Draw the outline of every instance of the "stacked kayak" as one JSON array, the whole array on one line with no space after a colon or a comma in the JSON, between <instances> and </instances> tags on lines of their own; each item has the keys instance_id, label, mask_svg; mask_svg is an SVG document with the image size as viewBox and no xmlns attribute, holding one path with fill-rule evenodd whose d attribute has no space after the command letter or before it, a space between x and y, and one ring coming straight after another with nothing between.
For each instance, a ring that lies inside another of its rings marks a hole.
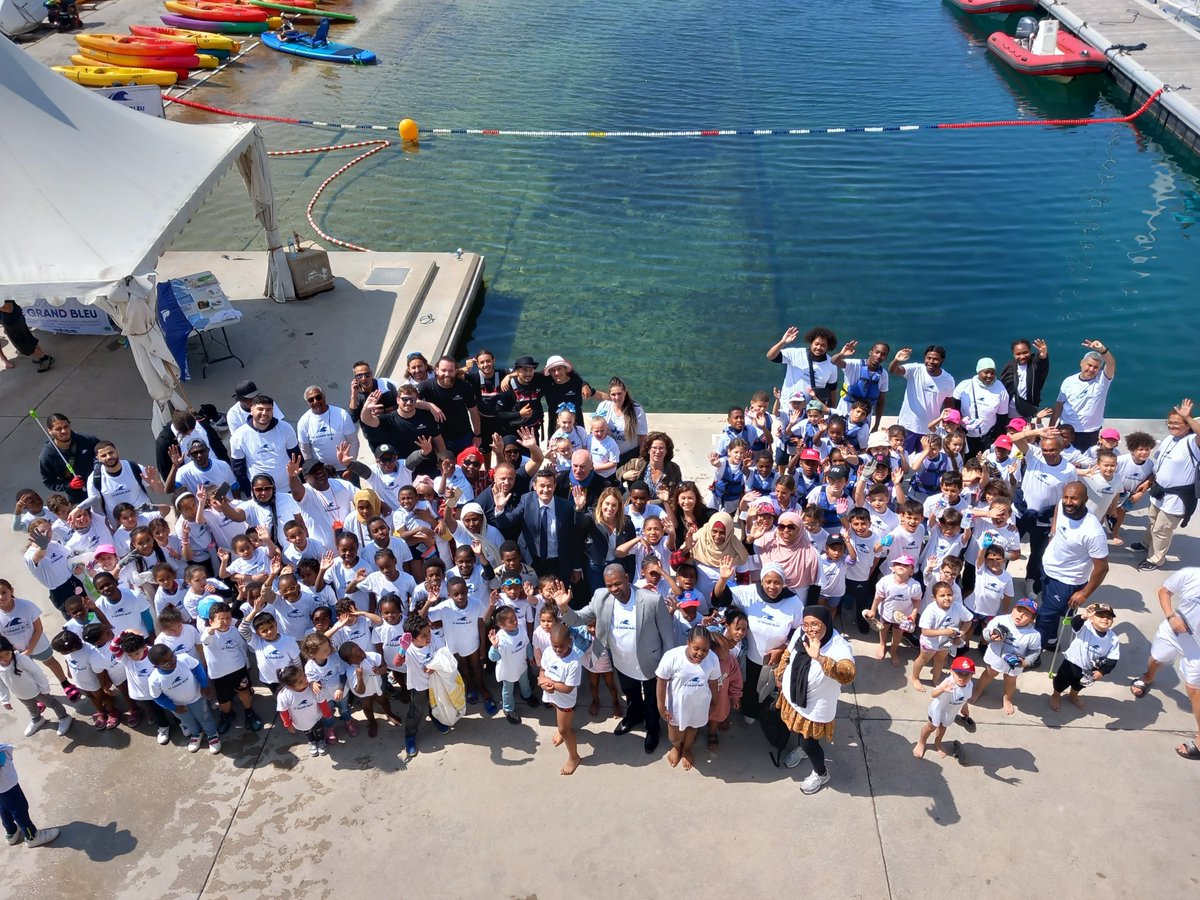
<instances>
[{"instance_id":1,"label":"stacked kayak","mask_svg":"<svg viewBox=\"0 0 1200 900\"><path fill-rule=\"evenodd\" d=\"M128 67L110 67L91 65L75 65L71 66L53 66L53 70L82 85L90 87L110 87L130 85L153 85L168 87L176 83L177 77L173 72L148 68Z\"/></svg>"},{"instance_id":2,"label":"stacked kayak","mask_svg":"<svg viewBox=\"0 0 1200 900\"><path fill-rule=\"evenodd\" d=\"M159 25L143 25L136 24L128 26L132 35L161 38L191 44L196 48L193 52L208 54L223 59L240 52L241 48L240 42L225 35Z\"/></svg>"},{"instance_id":3,"label":"stacked kayak","mask_svg":"<svg viewBox=\"0 0 1200 900\"><path fill-rule=\"evenodd\" d=\"M371 51L329 41L326 36L331 22L324 17L314 34L294 29L266 32L261 35L261 40L264 45L279 52L322 61L364 65L374 64L377 60L375 54Z\"/></svg>"},{"instance_id":4,"label":"stacked kayak","mask_svg":"<svg viewBox=\"0 0 1200 900\"><path fill-rule=\"evenodd\" d=\"M270 15L269 11L252 6L224 3L178 0L169 0L164 4L169 13L159 17L166 26L198 31L225 34L260 34L269 29L281 27L282 19Z\"/></svg>"},{"instance_id":5,"label":"stacked kayak","mask_svg":"<svg viewBox=\"0 0 1200 900\"><path fill-rule=\"evenodd\" d=\"M200 68L213 69L220 63L216 57L206 54L198 54L196 44L154 37L111 34L82 34L74 37L80 49L79 56L71 56L75 64L155 69L174 73L178 78L187 78L188 70Z\"/></svg>"},{"instance_id":6,"label":"stacked kayak","mask_svg":"<svg viewBox=\"0 0 1200 900\"><path fill-rule=\"evenodd\" d=\"M318 24L321 18L328 18L333 25L357 22L357 17L351 14L335 12L317 8L315 0L291 0L291 2L275 2L275 0L232 0L239 5L247 5L284 14L291 20Z\"/></svg>"}]
</instances>

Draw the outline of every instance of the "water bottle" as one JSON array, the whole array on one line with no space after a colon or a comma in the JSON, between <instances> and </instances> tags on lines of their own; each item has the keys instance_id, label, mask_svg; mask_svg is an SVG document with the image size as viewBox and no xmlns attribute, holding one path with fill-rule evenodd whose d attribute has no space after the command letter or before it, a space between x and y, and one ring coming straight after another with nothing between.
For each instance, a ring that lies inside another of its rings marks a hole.
<instances>
[{"instance_id":1,"label":"water bottle","mask_svg":"<svg viewBox=\"0 0 1200 900\"><path fill-rule=\"evenodd\" d=\"M295 258L296 254L295 245L293 240L289 239L287 243L287 256L290 258Z\"/></svg>"}]
</instances>

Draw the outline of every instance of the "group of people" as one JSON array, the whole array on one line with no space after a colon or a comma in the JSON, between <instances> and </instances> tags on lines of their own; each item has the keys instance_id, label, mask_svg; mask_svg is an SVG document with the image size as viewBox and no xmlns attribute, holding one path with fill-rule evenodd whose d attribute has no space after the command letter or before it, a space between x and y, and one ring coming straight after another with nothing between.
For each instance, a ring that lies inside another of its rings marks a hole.
<instances>
[{"instance_id":1,"label":"group of people","mask_svg":"<svg viewBox=\"0 0 1200 900\"><path fill-rule=\"evenodd\" d=\"M1098 595L1129 509L1150 508L1143 571L1162 567L1174 532L1194 511L1199 428L1187 399L1169 412L1166 438L1115 432L1103 416L1117 361L1105 343L1087 339L1079 367L1043 407L1050 357L1045 341L1015 341L1006 366L980 358L971 377L958 381L945 370L946 349L931 344L916 363L911 349L876 343L861 357L827 328L789 329L766 355L783 366L780 385L730 409L711 456L711 479L685 480L670 435L649 429L645 412L619 377L596 389L564 357L519 357L509 372L485 349L464 362L409 353L402 376L379 378L365 360L355 364L344 408L319 384L304 390L305 411L293 420L252 381L238 385L229 411L177 412L159 436L153 466L126 460L113 442L76 432L65 414L50 416L39 468L48 496L30 487L17 496L12 527L26 538L25 562L57 611L51 615L0 579L0 701L26 706L31 736L53 711L63 734L73 720L48 677L76 704L86 693L97 730L151 723L165 746L178 723L189 751L218 752L229 728L260 729L253 680L272 691L281 726L302 733L314 758L357 733L356 706L375 736L380 717L403 729L410 758L427 723L445 732L457 721L452 687L461 678L466 704L519 724L518 702L555 710L554 745L566 747L565 775L579 766L575 716L587 672L593 718L607 690L618 734L641 730L646 753L655 753L666 721L669 765L691 768L700 731L714 752L737 710L782 749L787 735L799 736L784 765L812 762L800 789L812 794L830 781L822 746L831 738L840 690L856 677L855 655L842 627L878 632L878 657L899 668L911 643L910 685L925 693L924 667L931 667L929 718L913 752L962 750L941 740L951 723L974 730L969 706L998 677L1011 715L1020 673L1050 663L1054 706L1112 672L1119 655L1114 608ZM1167 616L1134 694L1145 695L1161 665L1180 660L1200 725L1200 570L1184 569L1168 578L1159 596ZM891 382L904 382L897 424L881 430ZM1028 596L1019 596L1007 566L1024 555ZM1192 741L1177 752L1200 758Z\"/></svg>"}]
</instances>

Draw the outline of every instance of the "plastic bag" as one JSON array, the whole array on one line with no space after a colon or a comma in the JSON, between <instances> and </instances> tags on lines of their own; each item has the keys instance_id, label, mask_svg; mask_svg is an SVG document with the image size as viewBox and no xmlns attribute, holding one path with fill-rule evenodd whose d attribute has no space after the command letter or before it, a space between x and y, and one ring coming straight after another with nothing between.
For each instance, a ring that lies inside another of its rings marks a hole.
<instances>
[{"instance_id":1,"label":"plastic bag","mask_svg":"<svg viewBox=\"0 0 1200 900\"><path fill-rule=\"evenodd\" d=\"M429 701L432 715L440 722L448 727L453 726L465 713L466 704L464 683L458 671L456 660L448 648L441 647L433 655L429 664Z\"/></svg>"}]
</instances>

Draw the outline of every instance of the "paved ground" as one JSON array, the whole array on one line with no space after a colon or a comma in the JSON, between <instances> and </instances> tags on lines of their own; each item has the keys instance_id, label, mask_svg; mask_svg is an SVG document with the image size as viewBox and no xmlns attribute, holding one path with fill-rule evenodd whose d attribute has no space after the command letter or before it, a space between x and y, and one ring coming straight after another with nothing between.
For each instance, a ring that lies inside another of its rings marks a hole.
<instances>
[{"instance_id":1,"label":"paved ground","mask_svg":"<svg viewBox=\"0 0 1200 900\"><path fill-rule=\"evenodd\" d=\"M517 727L472 715L448 736L426 735L420 757L405 765L399 731L385 726L375 741L361 736L318 761L299 757L293 738L272 725L256 737L233 731L221 757L189 756L178 744L161 749L145 731L97 733L81 718L65 740L45 731L26 740L17 714L0 717L0 738L18 745L21 771L41 823L64 826L59 843L49 849L2 848L10 896L50 898L103 888L114 896L229 897L294 889L319 897L380 884L380 854L364 855L363 841L403 853L393 875L442 896L594 896L622 890L638 898L677 894L681 885L696 885L697 862L707 889L749 884L760 894L794 886L793 861L810 886L851 896L914 896L928 889L930 850L936 854L940 879L988 897L1030 892L1030 872L1020 869L1010 837L1020 835L1022 853L1038 853L1036 891L1069 896L1120 896L1154 881L1159 897L1194 895L1198 873L1195 806L1200 770L1171 752L1192 721L1175 672L1165 672L1150 697L1135 703L1126 689L1158 620L1153 592L1161 580L1138 575L1119 551L1104 597L1117 606L1125 660L1113 682L1089 691L1090 711L1049 712L1045 674L1025 675L1016 717L1002 716L995 687L978 712L979 733L959 736L967 747L968 765L909 753L927 701L906 689L900 673L869 658L871 646L855 639L861 674L846 696L830 761L833 784L817 797L802 797L794 781L808 772L773 769L758 732L737 722L716 753L689 775L643 753L639 737L611 735L612 719L583 723L584 766L569 780L558 775L562 754L549 745L550 720L543 712ZM106 339L49 338L58 366L41 376L27 362L0 377L0 497L34 481L39 434L23 410L66 411L82 430L113 437L131 459L152 458L148 410L129 356ZM295 416L303 387L315 379L339 397L351 361L384 351L385 334L357 329L354 342L304 342L304 333L337 312L330 294L299 304L247 303L236 341L254 344L246 371L224 362L188 389L193 401L226 404L234 381L252 376ZM698 473L719 416L658 416L651 419L677 437L686 473ZM0 541L0 571L26 596L41 599L20 561L16 536ZM1200 561L1195 528L1175 544L1182 560ZM255 344L250 335L270 333L275 339Z\"/></svg>"}]
</instances>

